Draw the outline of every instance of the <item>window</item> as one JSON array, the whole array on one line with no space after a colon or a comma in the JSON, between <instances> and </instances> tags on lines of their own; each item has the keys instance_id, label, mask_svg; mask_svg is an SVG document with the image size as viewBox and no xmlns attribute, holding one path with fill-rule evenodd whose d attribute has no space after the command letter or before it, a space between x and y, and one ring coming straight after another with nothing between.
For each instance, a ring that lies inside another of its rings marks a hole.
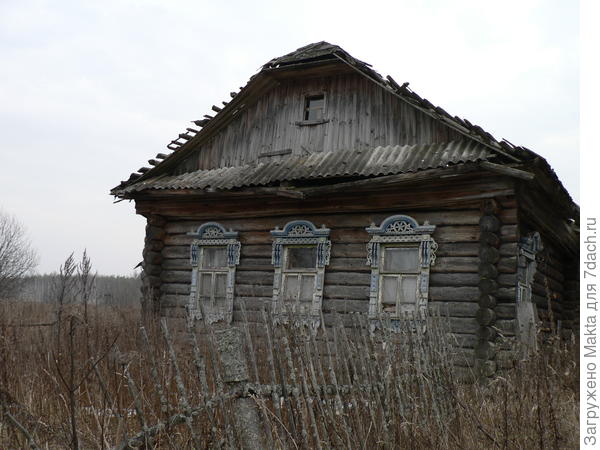
<instances>
[{"instance_id":1,"label":"window","mask_svg":"<svg viewBox=\"0 0 600 450\"><path fill-rule=\"evenodd\" d=\"M324 94L320 94L316 95L310 95L305 97L305 104L304 111L303 120L309 122L322 121L324 118L325 102L325 98Z\"/></svg>"},{"instance_id":2,"label":"window","mask_svg":"<svg viewBox=\"0 0 600 450\"><path fill-rule=\"evenodd\" d=\"M219 223L209 222L199 227L197 231L188 234L197 238L192 242L190 259L192 267L192 278L190 296L188 307L188 318L192 321L203 317L207 323L222 321L230 323L232 318L235 275L236 266L239 262L240 244L237 238L238 232L227 231Z\"/></svg>"},{"instance_id":3,"label":"window","mask_svg":"<svg viewBox=\"0 0 600 450\"><path fill-rule=\"evenodd\" d=\"M522 238L519 244L519 250L517 280L517 319L519 327L519 336L523 344L525 350L535 350L537 345L536 338L537 326L538 318L537 309L532 299L532 286L537 268L537 254L544 249L539 232L534 232Z\"/></svg>"},{"instance_id":4,"label":"window","mask_svg":"<svg viewBox=\"0 0 600 450\"><path fill-rule=\"evenodd\" d=\"M402 215L397 215L386 218L378 228L373 224L366 230L372 237L367 246L368 254L367 263L371 268L371 277L369 315L371 319L377 319L383 314L389 315L390 319L401 319L407 316L418 316L425 313L427 304L429 279L429 268L435 261L435 253L437 245L431 236L436 227L425 222L421 227L412 217Z\"/></svg>"},{"instance_id":5,"label":"window","mask_svg":"<svg viewBox=\"0 0 600 450\"><path fill-rule=\"evenodd\" d=\"M272 259L275 269L273 289L273 312L276 322L288 322L301 323L315 327L319 326L323 292L324 271L329 262L330 250L330 242L328 238L330 230L324 227L316 228L311 222L301 220L288 223L281 231L278 227L270 232L274 237Z\"/></svg>"}]
</instances>

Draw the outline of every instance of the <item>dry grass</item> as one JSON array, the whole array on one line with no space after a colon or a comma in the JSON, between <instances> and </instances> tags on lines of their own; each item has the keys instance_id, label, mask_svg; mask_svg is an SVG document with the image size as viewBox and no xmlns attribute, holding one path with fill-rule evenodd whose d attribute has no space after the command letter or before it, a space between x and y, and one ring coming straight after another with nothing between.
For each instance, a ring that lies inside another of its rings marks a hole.
<instances>
[{"instance_id":1,"label":"dry grass","mask_svg":"<svg viewBox=\"0 0 600 450\"><path fill-rule=\"evenodd\" d=\"M442 449L521 448L578 448L578 353L573 344L551 338L542 352L531 359L517 363L515 369L485 383L464 383L455 376L453 349L442 320L431 319L424 334L421 328L401 333L381 332L371 333L364 319L355 318L353 327L337 327L312 335L291 327L268 327L268 323L241 325L252 337L245 350L250 376L249 383L235 391L222 380L223 370L215 351L213 328L201 326L194 334L201 344L195 347L183 332L173 336L173 357L158 326L146 323L148 342L144 339L138 310L88 306L87 319L80 305L65 306L58 323L53 305L4 302L0 304L0 448L114 448L139 434L142 448L238 448L243 444L235 419L239 397L251 398L259 411L268 446L279 448L438 448Z\"/></svg>"}]
</instances>

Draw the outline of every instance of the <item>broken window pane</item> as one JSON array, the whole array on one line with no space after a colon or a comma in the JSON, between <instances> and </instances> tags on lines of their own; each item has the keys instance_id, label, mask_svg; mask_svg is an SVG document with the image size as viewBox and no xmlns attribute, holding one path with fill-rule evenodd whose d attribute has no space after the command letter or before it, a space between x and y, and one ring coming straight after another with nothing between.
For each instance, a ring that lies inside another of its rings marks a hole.
<instances>
[{"instance_id":1,"label":"broken window pane","mask_svg":"<svg viewBox=\"0 0 600 450\"><path fill-rule=\"evenodd\" d=\"M202 256L202 269L221 269L227 267L227 256L226 247L217 247L207 246L203 247Z\"/></svg>"},{"instance_id":2,"label":"broken window pane","mask_svg":"<svg viewBox=\"0 0 600 450\"><path fill-rule=\"evenodd\" d=\"M311 246L309 247L288 247L287 252L286 269L312 269L316 268L316 256L317 250L316 246Z\"/></svg>"},{"instance_id":3,"label":"broken window pane","mask_svg":"<svg viewBox=\"0 0 600 450\"><path fill-rule=\"evenodd\" d=\"M383 270L384 272L393 273L414 272L418 271L419 263L419 251L418 247L386 247L384 250L384 259Z\"/></svg>"}]
</instances>

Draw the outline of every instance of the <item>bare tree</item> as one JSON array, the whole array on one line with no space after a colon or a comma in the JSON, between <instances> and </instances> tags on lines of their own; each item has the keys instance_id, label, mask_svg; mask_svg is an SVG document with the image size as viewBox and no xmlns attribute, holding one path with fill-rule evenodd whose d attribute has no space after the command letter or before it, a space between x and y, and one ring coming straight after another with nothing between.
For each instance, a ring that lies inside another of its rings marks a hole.
<instances>
[{"instance_id":1,"label":"bare tree","mask_svg":"<svg viewBox=\"0 0 600 450\"><path fill-rule=\"evenodd\" d=\"M36 267L37 263L37 254L31 245L24 226L14 217L0 210L0 298L7 298L17 292L23 281L23 277Z\"/></svg>"}]
</instances>

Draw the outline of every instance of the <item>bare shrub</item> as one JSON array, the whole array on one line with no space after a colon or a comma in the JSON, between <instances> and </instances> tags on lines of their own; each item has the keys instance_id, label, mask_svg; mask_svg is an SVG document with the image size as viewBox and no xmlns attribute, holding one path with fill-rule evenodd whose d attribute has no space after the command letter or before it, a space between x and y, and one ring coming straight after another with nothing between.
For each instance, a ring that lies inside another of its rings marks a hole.
<instances>
[{"instance_id":1,"label":"bare shrub","mask_svg":"<svg viewBox=\"0 0 600 450\"><path fill-rule=\"evenodd\" d=\"M16 294L22 285L25 276L33 270L37 265L37 254L32 248L24 226L14 217L0 210L0 299L4 298L8 298Z\"/></svg>"}]
</instances>

